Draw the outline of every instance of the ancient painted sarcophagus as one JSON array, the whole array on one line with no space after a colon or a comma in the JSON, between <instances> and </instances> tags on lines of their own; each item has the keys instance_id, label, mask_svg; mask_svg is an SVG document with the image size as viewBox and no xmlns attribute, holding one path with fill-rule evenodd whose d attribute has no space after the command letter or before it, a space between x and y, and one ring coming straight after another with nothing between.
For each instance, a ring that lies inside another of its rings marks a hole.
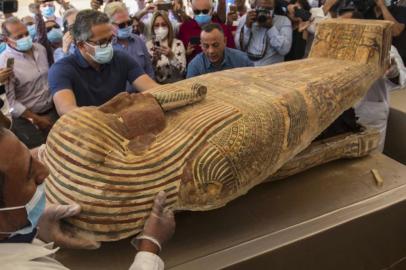
<instances>
[{"instance_id":1,"label":"ancient painted sarcophagus","mask_svg":"<svg viewBox=\"0 0 406 270\"><path fill-rule=\"evenodd\" d=\"M207 210L220 207L272 176L287 175L281 166L290 170L289 166L300 153L338 116L361 98L373 82L383 74L391 41L390 23L384 21L332 20L320 23L309 59L263 67L237 69L214 73L159 87L144 95L123 94L99 108L93 107L79 108L60 118L50 132L43 158L50 169L50 175L46 182L48 200L55 203L80 203L84 211L77 217L67 220L69 224L101 241L110 241L124 238L139 232L150 210L154 196L162 189L168 193L168 206L176 210ZM351 141L351 151L361 155L372 146ZM307 151L301 158L312 153L322 154L324 147L319 145L316 151ZM339 149L328 149L330 159Z\"/></svg>"}]
</instances>

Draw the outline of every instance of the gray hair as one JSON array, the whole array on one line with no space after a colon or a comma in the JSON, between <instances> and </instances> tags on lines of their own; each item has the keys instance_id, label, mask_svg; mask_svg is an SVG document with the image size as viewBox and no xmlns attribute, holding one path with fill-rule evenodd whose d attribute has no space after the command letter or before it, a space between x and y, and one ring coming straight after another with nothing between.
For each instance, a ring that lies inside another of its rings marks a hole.
<instances>
[{"instance_id":1,"label":"gray hair","mask_svg":"<svg viewBox=\"0 0 406 270\"><path fill-rule=\"evenodd\" d=\"M75 14L79 12L77 9L74 8L73 8L66 10L63 14L63 24L65 25L67 22L67 18L74 14Z\"/></svg>"},{"instance_id":2,"label":"gray hair","mask_svg":"<svg viewBox=\"0 0 406 270\"><path fill-rule=\"evenodd\" d=\"M16 17L13 16L6 19L1 26L2 30L2 34L8 37L12 34L7 30L7 25L12 24L23 24L21 20Z\"/></svg>"},{"instance_id":3,"label":"gray hair","mask_svg":"<svg viewBox=\"0 0 406 270\"><path fill-rule=\"evenodd\" d=\"M71 32L72 32L73 37L76 42L80 42L89 40L92 36L91 28L96 25L105 24L110 22L110 21L107 15L99 11L91 10L92 9L87 9L81 11L78 13L74 24Z\"/></svg>"}]
</instances>

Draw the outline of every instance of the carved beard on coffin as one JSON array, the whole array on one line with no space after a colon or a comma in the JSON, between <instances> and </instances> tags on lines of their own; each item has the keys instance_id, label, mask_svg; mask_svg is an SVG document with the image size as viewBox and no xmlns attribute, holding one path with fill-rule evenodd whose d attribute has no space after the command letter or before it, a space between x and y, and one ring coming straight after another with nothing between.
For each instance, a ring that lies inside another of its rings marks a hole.
<instances>
[{"instance_id":1,"label":"carved beard on coffin","mask_svg":"<svg viewBox=\"0 0 406 270\"><path fill-rule=\"evenodd\" d=\"M60 118L49 134L44 159L51 172L46 182L48 200L54 203L79 203L83 209L80 215L66 221L79 231L87 233L98 241L111 241L125 238L139 232L150 211L154 196L161 190L165 190L168 196L167 205L175 210L208 210L222 206L273 175L306 147L344 111L350 107L364 95L374 81L382 75L391 41L390 23L384 21L333 20L320 23L309 59L263 67L236 69L204 75L177 83L158 87L146 94L122 94L101 107L79 108ZM195 83L203 83L209 89L206 98L196 88ZM319 144L316 151L308 151L302 158L311 153L321 153ZM329 147L328 160L334 155L334 149ZM351 148L360 152L371 147Z\"/></svg>"}]
</instances>

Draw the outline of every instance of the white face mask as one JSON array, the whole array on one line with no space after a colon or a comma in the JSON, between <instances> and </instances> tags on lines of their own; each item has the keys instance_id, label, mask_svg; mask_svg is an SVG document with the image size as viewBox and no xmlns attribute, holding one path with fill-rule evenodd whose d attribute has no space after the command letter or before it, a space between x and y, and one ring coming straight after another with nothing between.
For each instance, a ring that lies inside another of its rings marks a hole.
<instances>
[{"instance_id":1,"label":"white face mask","mask_svg":"<svg viewBox=\"0 0 406 270\"><path fill-rule=\"evenodd\" d=\"M159 28L155 28L154 32L155 30L156 39L160 41L164 40L167 36L169 31L168 27L157 27Z\"/></svg>"}]
</instances>

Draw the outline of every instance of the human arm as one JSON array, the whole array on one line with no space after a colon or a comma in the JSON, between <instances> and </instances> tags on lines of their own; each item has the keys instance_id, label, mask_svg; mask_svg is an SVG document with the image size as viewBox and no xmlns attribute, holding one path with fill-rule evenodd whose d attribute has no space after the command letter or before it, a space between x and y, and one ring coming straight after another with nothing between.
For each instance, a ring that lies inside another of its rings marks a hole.
<instances>
[{"instance_id":1,"label":"human arm","mask_svg":"<svg viewBox=\"0 0 406 270\"><path fill-rule=\"evenodd\" d=\"M160 86L156 82L147 75L145 74L143 74L133 81L132 85L139 91L142 92L146 91L155 87Z\"/></svg>"},{"instance_id":2,"label":"human arm","mask_svg":"<svg viewBox=\"0 0 406 270\"><path fill-rule=\"evenodd\" d=\"M250 15L250 13L249 13L243 17L240 21L235 35L235 43L237 48L245 52L247 48L249 43L251 34L252 18L253 16L257 16L253 13L255 15ZM246 21L249 20L248 22Z\"/></svg>"},{"instance_id":3,"label":"human arm","mask_svg":"<svg viewBox=\"0 0 406 270\"><path fill-rule=\"evenodd\" d=\"M217 10L216 14L218 19L219 19L221 23L226 23L227 18L226 13L227 9L226 4L226 0L218 0L217 6Z\"/></svg>"},{"instance_id":4,"label":"human arm","mask_svg":"<svg viewBox=\"0 0 406 270\"><path fill-rule=\"evenodd\" d=\"M61 90L60 90L54 94L53 99L54 104L59 116L61 116L65 114L78 107L76 101L76 99L72 90L68 89L63 89Z\"/></svg>"},{"instance_id":5,"label":"human arm","mask_svg":"<svg viewBox=\"0 0 406 270\"><path fill-rule=\"evenodd\" d=\"M275 49L280 55L286 55L290 50L292 43L292 28L291 23L289 19L285 17L280 17L284 20L282 20L281 26L277 27L274 24L267 32L267 36L268 36L271 47Z\"/></svg>"},{"instance_id":6,"label":"human arm","mask_svg":"<svg viewBox=\"0 0 406 270\"><path fill-rule=\"evenodd\" d=\"M181 73L185 72L186 66L186 54L185 49L182 43L182 42L174 40L174 44L172 47L172 49L168 47L164 46L162 46L158 48L160 53L166 56L169 60L169 64Z\"/></svg>"},{"instance_id":7,"label":"human arm","mask_svg":"<svg viewBox=\"0 0 406 270\"><path fill-rule=\"evenodd\" d=\"M170 209L164 208L166 197L165 191L161 191L155 198L153 207L150 215L145 223L143 230L140 235L136 239L136 247L138 251L130 270L158 269L159 270L164 269L164 265L161 259L157 255L160 251L160 247L171 238L175 230L175 221L173 213Z\"/></svg>"},{"instance_id":8,"label":"human arm","mask_svg":"<svg viewBox=\"0 0 406 270\"><path fill-rule=\"evenodd\" d=\"M395 19L395 18L392 14L388 9L385 4L384 0L376 0L376 4L377 6L382 12L383 19L386 20L390 21L394 23L392 27L392 35L393 37L397 37L400 36L405 29L405 24L401 23Z\"/></svg>"}]
</instances>

